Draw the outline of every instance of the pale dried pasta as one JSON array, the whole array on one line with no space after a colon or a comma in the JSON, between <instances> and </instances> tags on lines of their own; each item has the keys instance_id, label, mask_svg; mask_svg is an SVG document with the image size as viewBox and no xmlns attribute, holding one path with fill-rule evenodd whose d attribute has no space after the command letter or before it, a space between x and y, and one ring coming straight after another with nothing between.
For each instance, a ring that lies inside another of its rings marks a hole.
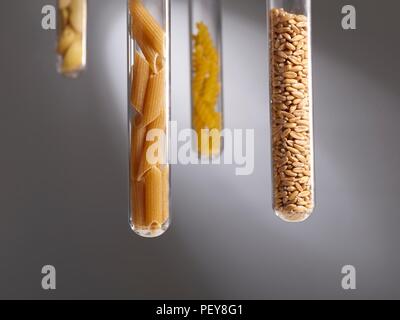
<instances>
[{"instance_id":1,"label":"pale dried pasta","mask_svg":"<svg viewBox=\"0 0 400 320\"><path fill-rule=\"evenodd\" d=\"M86 49L85 47L86 41L87 0L58 0L58 6L60 21L59 26L60 28L58 36L57 51L60 57L59 71L65 75L74 76L85 67L86 59Z\"/></svg>"}]
</instances>

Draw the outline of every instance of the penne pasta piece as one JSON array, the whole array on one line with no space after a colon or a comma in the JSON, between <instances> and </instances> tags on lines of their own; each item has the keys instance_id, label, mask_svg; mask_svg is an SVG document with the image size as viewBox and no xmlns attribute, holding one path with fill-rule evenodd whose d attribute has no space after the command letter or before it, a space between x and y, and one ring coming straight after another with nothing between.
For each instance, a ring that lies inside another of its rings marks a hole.
<instances>
[{"instance_id":1,"label":"penne pasta piece","mask_svg":"<svg viewBox=\"0 0 400 320\"><path fill-rule=\"evenodd\" d=\"M151 75L148 84L145 101L143 112L143 120L141 125L147 126L159 117L162 111L165 107L165 80L166 82L165 73L164 69L155 75Z\"/></svg>"},{"instance_id":2,"label":"penne pasta piece","mask_svg":"<svg viewBox=\"0 0 400 320\"><path fill-rule=\"evenodd\" d=\"M139 125L140 121L140 116L136 116L133 127L131 131L131 179L134 181L139 181L139 170L141 158L143 151L146 133L146 128Z\"/></svg>"},{"instance_id":3,"label":"penne pasta piece","mask_svg":"<svg viewBox=\"0 0 400 320\"><path fill-rule=\"evenodd\" d=\"M135 40L140 48L143 54L148 62L153 73L158 73L158 71L162 69L163 63L163 59L158 52L151 47L146 40L143 35L143 32L138 24L132 23L132 28L131 30L132 36Z\"/></svg>"},{"instance_id":4,"label":"penne pasta piece","mask_svg":"<svg viewBox=\"0 0 400 320\"><path fill-rule=\"evenodd\" d=\"M166 121L165 114L164 109L160 116L153 122L147 127L146 139L145 140L138 174L139 181L153 166L157 166L165 164L166 160L165 152L166 146L166 140L165 136L166 130ZM150 132L151 134L153 130L159 130L154 132L157 137L157 141L148 141Z\"/></svg>"},{"instance_id":5,"label":"penne pasta piece","mask_svg":"<svg viewBox=\"0 0 400 320\"><path fill-rule=\"evenodd\" d=\"M157 52L163 57L165 56L165 32L158 22L156 20L144 6L141 0L130 0L130 4L129 6L132 19L134 25L139 25L143 33L143 37L145 38L147 43Z\"/></svg>"},{"instance_id":6,"label":"penne pasta piece","mask_svg":"<svg viewBox=\"0 0 400 320\"><path fill-rule=\"evenodd\" d=\"M162 205L163 203L162 211L163 217L162 215L162 219L163 225L169 218L169 204L170 196L169 192L170 186L170 173L168 164L161 167L162 173L162 189L163 187L162 194Z\"/></svg>"},{"instance_id":7,"label":"penne pasta piece","mask_svg":"<svg viewBox=\"0 0 400 320\"><path fill-rule=\"evenodd\" d=\"M146 227L145 220L145 210L144 201L145 203L144 194L144 186L145 186L143 181L131 181L132 203L132 223L139 228L144 228Z\"/></svg>"},{"instance_id":8,"label":"penne pasta piece","mask_svg":"<svg viewBox=\"0 0 400 320\"><path fill-rule=\"evenodd\" d=\"M162 190L162 176L161 171L156 167L154 167L146 173L145 180L145 225L153 228L157 227L159 229L162 224L162 209L163 205Z\"/></svg>"},{"instance_id":9,"label":"penne pasta piece","mask_svg":"<svg viewBox=\"0 0 400 320\"><path fill-rule=\"evenodd\" d=\"M138 113L143 114L143 110L146 93L148 82L150 75L150 68L148 63L144 57L140 53L136 51L135 54L135 58L132 73L131 101L132 105Z\"/></svg>"},{"instance_id":10,"label":"penne pasta piece","mask_svg":"<svg viewBox=\"0 0 400 320\"><path fill-rule=\"evenodd\" d=\"M143 53L149 62L150 67L153 73L157 74L163 67L163 60L161 56L153 49L145 43L141 46L141 49Z\"/></svg>"}]
</instances>

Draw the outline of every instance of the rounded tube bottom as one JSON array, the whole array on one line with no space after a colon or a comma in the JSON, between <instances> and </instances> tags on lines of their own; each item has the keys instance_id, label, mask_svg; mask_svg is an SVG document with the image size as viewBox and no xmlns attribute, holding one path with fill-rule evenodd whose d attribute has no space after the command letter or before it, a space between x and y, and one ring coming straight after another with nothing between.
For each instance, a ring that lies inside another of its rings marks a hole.
<instances>
[{"instance_id":1,"label":"rounded tube bottom","mask_svg":"<svg viewBox=\"0 0 400 320\"><path fill-rule=\"evenodd\" d=\"M136 228L132 223L131 226L132 230L138 235L145 238L156 238L161 236L169 229L170 223L170 219L168 219L163 225L155 224L152 225L146 228Z\"/></svg>"},{"instance_id":2,"label":"rounded tube bottom","mask_svg":"<svg viewBox=\"0 0 400 320\"><path fill-rule=\"evenodd\" d=\"M290 212L286 211L286 212L275 209L275 214L281 219L286 222L290 222L295 223L303 222L308 219L311 215L312 214L312 210L305 212Z\"/></svg>"}]
</instances>

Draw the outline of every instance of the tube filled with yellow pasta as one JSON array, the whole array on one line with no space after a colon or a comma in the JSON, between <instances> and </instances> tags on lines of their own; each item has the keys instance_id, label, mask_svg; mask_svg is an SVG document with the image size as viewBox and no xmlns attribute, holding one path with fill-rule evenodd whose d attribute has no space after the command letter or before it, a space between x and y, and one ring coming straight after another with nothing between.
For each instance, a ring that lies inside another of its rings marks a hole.
<instances>
[{"instance_id":1,"label":"tube filled with yellow pasta","mask_svg":"<svg viewBox=\"0 0 400 320\"><path fill-rule=\"evenodd\" d=\"M220 0L190 0L191 55L192 107L192 125L197 135L197 139L195 146L198 153L201 157L212 157L219 156L223 147L222 139L223 121L222 70L221 12L221 4Z\"/></svg>"},{"instance_id":2,"label":"tube filled with yellow pasta","mask_svg":"<svg viewBox=\"0 0 400 320\"><path fill-rule=\"evenodd\" d=\"M75 78L86 68L87 26L87 0L58 0L58 37L57 46L58 62L57 67L59 72L65 76Z\"/></svg>"},{"instance_id":3,"label":"tube filled with yellow pasta","mask_svg":"<svg viewBox=\"0 0 400 320\"><path fill-rule=\"evenodd\" d=\"M130 150L130 209L129 216L131 226L135 233L143 237L152 238L162 235L168 228L170 224L170 167L168 163L169 128L170 108L170 57L169 53L170 41L169 29L170 25L170 5L169 0L127 0L128 6L128 50L129 94Z\"/></svg>"}]
</instances>

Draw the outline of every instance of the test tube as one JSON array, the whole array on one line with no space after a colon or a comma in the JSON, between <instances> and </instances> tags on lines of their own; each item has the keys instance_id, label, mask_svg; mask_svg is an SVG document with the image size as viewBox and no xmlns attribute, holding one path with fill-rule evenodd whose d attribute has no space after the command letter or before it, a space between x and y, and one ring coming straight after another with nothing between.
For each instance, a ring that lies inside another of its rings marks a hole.
<instances>
[{"instance_id":1,"label":"test tube","mask_svg":"<svg viewBox=\"0 0 400 320\"><path fill-rule=\"evenodd\" d=\"M76 78L80 72L84 70L86 66L87 28L87 0L58 0L58 37L57 50L58 58L57 69L62 75L73 78Z\"/></svg>"},{"instance_id":2,"label":"test tube","mask_svg":"<svg viewBox=\"0 0 400 320\"><path fill-rule=\"evenodd\" d=\"M168 229L170 222L170 167L168 163L170 104L170 5L169 0L128 0L128 59L129 115L130 147L130 223L133 230L140 236L152 238L160 236Z\"/></svg>"},{"instance_id":3,"label":"test tube","mask_svg":"<svg viewBox=\"0 0 400 320\"><path fill-rule=\"evenodd\" d=\"M221 135L223 128L223 101L222 86L223 82L221 61L222 57L221 14L221 0L190 0L189 5L190 16L191 56L191 89L192 111L192 126L197 135L195 146L200 157L214 157L220 155L223 147L223 140Z\"/></svg>"},{"instance_id":4,"label":"test tube","mask_svg":"<svg viewBox=\"0 0 400 320\"><path fill-rule=\"evenodd\" d=\"M305 220L312 214L315 204L314 165L313 136L313 116L311 40L311 0L268 0L269 31L270 85L270 100L272 143L273 208L276 214L285 221L294 222L300 222Z\"/></svg>"}]
</instances>

